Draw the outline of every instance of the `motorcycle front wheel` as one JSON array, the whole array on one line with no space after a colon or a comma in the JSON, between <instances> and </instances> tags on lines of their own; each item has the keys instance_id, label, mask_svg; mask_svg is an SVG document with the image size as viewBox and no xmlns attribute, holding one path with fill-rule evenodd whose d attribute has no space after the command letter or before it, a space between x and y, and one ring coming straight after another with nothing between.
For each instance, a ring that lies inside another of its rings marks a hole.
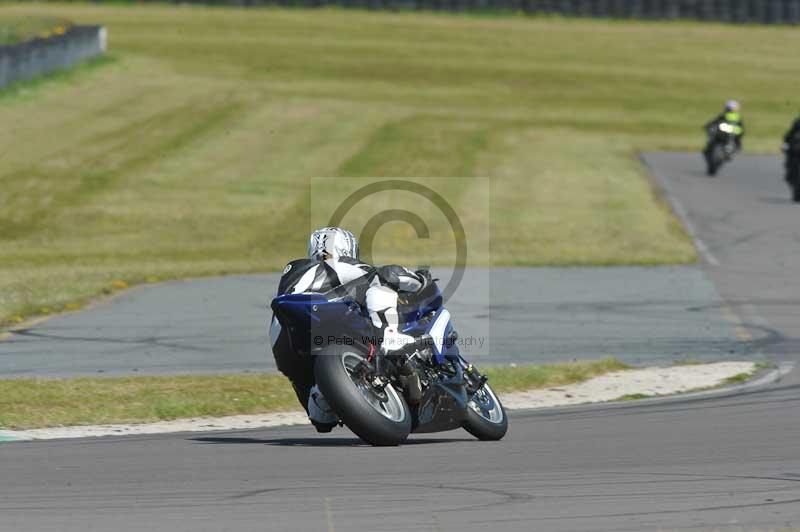
<instances>
[{"instance_id":1,"label":"motorcycle front wheel","mask_svg":"<svg viewBox=\"0 0 800 532\"><path fill-rule=\"evenodd\" d=\"M389 383L382 387L375 385L366 370L368 366L366 356L350 346L331 345L315 356L314 371L317 384L325 397L347 427L366 442L376 446L390 446L399 445L407 439L412 427L412 420L410 410L402 395Z\"/></svg>"},{"instance_id":2,"label":"motorcycle front wheel","mask_svg":"<svg viewBox=\"0 0 800 532\"><path fill-rule=\"evenodd\" d=\"M715 176L718 170L723 163L726 157L724 147L718 143L714 143L710 148L707 155L707 176Z\"/></svg>"},{"instance_id":3,"label":"motorcycle front wheel","mask_svg":"<svg viewBox=\"0 0 800 532\"><path fill-rule=\"evenodd\" d=\"M794 202L800 203L800 164L791 160L787 162L786 180L792 191L792 198Z\"/></svg>"},{"instance_id":4,"label":"motorcycle front wheel","mask_svg":"<svg viewBox=\"0 0 800 532\"><path fill-rule=\"evenodd\" d=\"M486 441L494 441L502 439L508 430L508 419L504 408L489 384L487 382L469 398L466 418L462 427L478 439Z\"/></svg>"}]
</instances>

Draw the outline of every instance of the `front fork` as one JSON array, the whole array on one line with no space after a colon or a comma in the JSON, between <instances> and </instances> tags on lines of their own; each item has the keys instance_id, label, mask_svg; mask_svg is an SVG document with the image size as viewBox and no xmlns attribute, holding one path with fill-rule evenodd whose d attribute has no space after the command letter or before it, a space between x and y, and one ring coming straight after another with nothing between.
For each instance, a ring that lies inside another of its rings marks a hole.
<instances>
[{"instance_id":1,"label":"front fork","mask_svg":"<svg viewBox=\"0 0 800 532\"><path fill-rule=\"evenodd\" d=\"M459 362L462 368L462 372L464 377L467 393L470 397L482 389L488 380L488 377L480 372L473 364L468 362L459 356Z\"/></svg>"}]
</instances>

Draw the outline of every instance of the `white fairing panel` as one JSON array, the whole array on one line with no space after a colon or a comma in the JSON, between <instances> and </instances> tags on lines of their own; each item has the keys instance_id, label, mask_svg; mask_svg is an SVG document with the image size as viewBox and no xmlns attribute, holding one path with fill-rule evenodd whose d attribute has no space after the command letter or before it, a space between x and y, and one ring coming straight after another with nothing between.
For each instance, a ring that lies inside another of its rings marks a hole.
<instances>
[{"instance_id":1,"label":"white fairing panel","mask_svg":"<svg viewBox=\"0 0 800 532\"><path fill-rule=\"evenodd\" d=\"M274 348L282 329L280 324L277 319L274 315L270 326L270 334L271 346Z\"/></svg>"},{"instance_id":2,"label":"white fairing panel","mask_svg":"<svg viewBox=\"0 0 800 532\"><path fill-rule=\"evenodd\" d=\"M443 350L444 338L445 331L450 319L449 311L444 308L436 318L430 330L429 334L432 338L437 355L441 355Z\"/></svg>"}]
</instances>

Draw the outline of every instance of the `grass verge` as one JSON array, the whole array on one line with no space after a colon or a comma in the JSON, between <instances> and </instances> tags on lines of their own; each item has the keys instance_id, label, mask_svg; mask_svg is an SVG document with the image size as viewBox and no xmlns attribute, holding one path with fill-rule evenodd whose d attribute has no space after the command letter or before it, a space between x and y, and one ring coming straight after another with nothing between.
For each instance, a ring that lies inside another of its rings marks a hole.
<instances>
[{"instance_id":1,"label":"grass verge","mask_svg":"<svg viewBox=\"0 0 800 532\"><path fill-rule=\"evenodd\" d=\"M91 58L73 66L52 71L47 74L35 77L27 80L11 83L0 88L0 105L9 102L16 102L34 99L40 95L41 91L50 89L54 86L65 87L71 85L81 84L85 82L85 77L91 74L96 69L115 63L118 59L114 54L105 54L104 55Z\"/></svg>"},{"instance_id":2,"label":"grass verge","mask_svg":"<svg viewBox=\"0 0 800 532\"><path fill-rule=\"evenodd\" d=\"M48 16L37 16L9 15L0 11L0 46L6 46L18 44L39 37L47 37L64 33L72 26L71 22L63 18Z\"/></svg>"},{"instance_id":3,"label":"grass verge","mask_svg":"<svg viewBox=\"0 0 800 532\"><path fill-rule=\"evenodd\" d=\"M795 55L800 35L790 28L513 17L469 17L428 13L376 13L330 9L230 9L196 6L29 3L0 6L2 17L52 17L105 25L116 62L4 96L0 105L2 160L0 170L0 322L82 301L101 293L116 278L134 284L150 277L169 278L282 269L287 260L303 253L310 219L309 182L311 177L489 177L491 195L454 185L445 194L472 234L485 230L487 246L470 246L470 265L592 265L685 263L696 259L691 243L665 207L657 202L634 155L639 149L698 148L703 142L700 127L729 96L743 100L748 123L747 149L772 149L793 113ZM433 226L427 249L404 222L382 227L373 256L408 264L449 265L452 234ZM470 219L476 201L491 203L486 218ZM734 95L729 82L731 70L737 71Z\"/></svg>"},{"instance_id":4,"label":"grass verge","mask_svg":"<svg viewBox=\"0 0 800 532\"><path fill-rule=\"evenodd\" d=\"M26 379L0 381L0 429L26 429L61 426L119 423L141 423L192 417L237 415L296 410L299 406L289 383L284 377L272 374L255 374L228 376L172 376L112 378ZM628 367L614 359L538 366L522 366L514 368L490 368L487 372L494 389L504 392L538 388L581 382L592 377Z\"/></svg>"},{"instance_id":5,"label":"grass verge","mask_svg":"<svg viewBox=\"0 0 800 532\"><path fill-rule=\"evenodd\" d=\"M504 393L544 388L555 386L579 383L600 375L631 368L613 357L592 361L583 361L566 363L542 365L524 365L513 367L495 367L486 368L485 371L495 391Z\"/></svg>"},{"instance_id":6,"label":"grass verge","mask_svg":"<svg viewBox=\"0 0 800 532\"><path fill-rule=\"evenodd\" d=\"M27 3L0 5L0 17L62 18L107 26L115 63L37 85L35 91L15 90L0 100L0 147L0 323L84 301L103 292L115 279L135 284L150 277L169 278L275 270L303 252L312 213L309 188L310 177L489 177L492 193L484 196L456 184L444 192L472 235L484 231L484 246L470 246L470 265L594 265L683 263L695 260L693 247L678 223L655 198L634 155L641 149L699 149L703 141L701 126L731 96L743 101L748 127L745 149L774 150L795 109L796 52L800 35L794 28L691 23L578 20L531 17L481 17L428 13L374 13L333 9L232 9L196 6ZM452 233L432 228L431 239L418 239L404 222L382 227L373 256L408 264L449 265ZM475 202L490 203L487 216L474 220Z\"/></svg>"},{"instance_id":7,"label":"grass verge","mask_svg":"<svg viewBox=\"0 0 800 532\"><path fill-rule=\"evenodd\" d=\"M621 396L613 401L632 401L650 398L655 397L655 396L651 394L641 393L635 393L631 394L628 394Z\"/></svg>"}]
</instances>

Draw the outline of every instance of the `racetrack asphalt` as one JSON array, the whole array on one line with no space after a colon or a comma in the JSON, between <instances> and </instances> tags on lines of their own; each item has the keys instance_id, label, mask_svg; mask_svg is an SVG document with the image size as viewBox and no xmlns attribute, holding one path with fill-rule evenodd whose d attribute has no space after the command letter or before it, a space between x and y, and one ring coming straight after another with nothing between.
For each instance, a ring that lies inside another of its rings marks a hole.
<instances>
[{"instance_id":1,"label":"racetrack asphalt","mask_svg":"<svg viewBox=\"0 0 800 532\"><path fill-rule=\"evenodd\" d=\"M0 531L157 530L182 531L383 530L509 531L780 530L800 524L800 479L798 387L797 383L745 396L653 406L602 407L514 415L508 437L500 442L476 442L464 431L414 437L400 448L372 448L361 445L347 430L337 429L331 436L316 436L306 427L232 433L53 442L12 443L0 445L0 471L6 480L0 490Z\"/></svg>"},{"instance_id":2,"label":"racetrack asphalt","mask_svg":"<svg viewBox=\"0 0 800 532\"><path fill-rule=\"evenodd\" d=\"M722 311L720 295L699 267L665 267L661 268L602 268L470 269L447 306L460 333L463 351L476 364L542 363L613 356L633 365L668 365L677 360L719 360L753 356L737 339L734 326ZM0 344L0 377L212 373L275 370L267 333L268 302L276 291L279 274L269 274L176 281L141 287L84 311L51 318L32 327L19 329ZM445 287L450 272L436 272Z\"/></svg>"},{"instance_id":3,"label":"racetrack asphalt","mask_svg":"<svg viewBox=\"0 0 800 532\"><path fill-rule=\"evenodd\" d=\"M791 202L789 188L783 180L783 166L781 158L769 156L744 156L723 167L716 178L704 176L702 163L697 154L654 153L642 157L646 164L666 187L668 195L678 204L678 210L685 212L705 251L705 273L721 293L727 307L734 311L751 337L750 349L762 349L772 354L794 360L800 352L800 205Z\"/></svg>"},{"instance_id":4,"label":"racetrack asphalt","mask_svg":"<svg viewBox=\"0 0 800 532\"><path fill-rule=\"evenodd\" d=\"M322 437L305 427L222 433L0 444L0 530L144 530L206 531L295 530L611 531L678 530L774 531L800 529L800 382L795 371L777 383L734 395L522 412L512 415L509 436L497 443L474 442L465 432L413 436L407 445L396 448L364 447L344 428ZM742 322L736 332L748 349L760 349L775 362L796 362L798 353L798 311L800 244L792 238L800 207L780 201L788 194L780 180L779 163L769 158L739 157L715 179L704 178L699 155L655 154L644 158L707 248L702 272L716 283L722 298L718 306Z\"/></svg>"}]
</instances>

